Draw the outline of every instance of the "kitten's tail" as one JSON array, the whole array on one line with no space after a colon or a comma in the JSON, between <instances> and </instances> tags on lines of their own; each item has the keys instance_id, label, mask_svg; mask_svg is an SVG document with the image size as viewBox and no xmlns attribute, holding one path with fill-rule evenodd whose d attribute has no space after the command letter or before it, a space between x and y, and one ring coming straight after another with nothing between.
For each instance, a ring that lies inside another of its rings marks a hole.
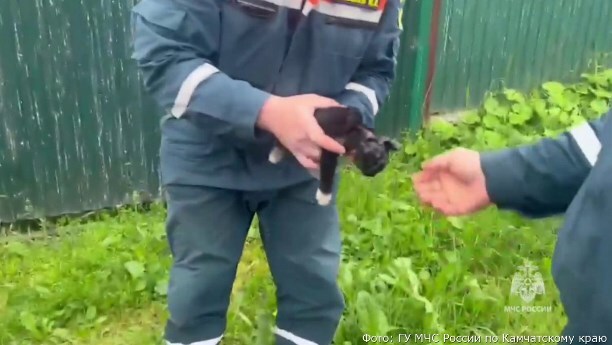
<instances>
[{"instance_id":1,"label":"kitten's tail","mask_svg":"<svg viewBox=\"0 0 612 345\"><path fill-rule=\"evenodd\" d=\"M316 199L319 205L325 206L330 204L332 197L332 192L334 181L334 177L338 161L338 154L333 153L326 150L322 150L320 164L320 174L319 187L316 194Z\"/></svg>"},{"instance_id":2,"label":"kitten's tail","mask_svg":"<svg viewBox=\"0 0 612 345\"><path fill-rule=\"evenodd\" d=\"M331 201L332 197L333 179L333 169L330 174L330 172L325 170L325 176L319 180L319 187L316 193L316 199L319 205L324 206L329 205Z\"/></svg>"}]
</instances>

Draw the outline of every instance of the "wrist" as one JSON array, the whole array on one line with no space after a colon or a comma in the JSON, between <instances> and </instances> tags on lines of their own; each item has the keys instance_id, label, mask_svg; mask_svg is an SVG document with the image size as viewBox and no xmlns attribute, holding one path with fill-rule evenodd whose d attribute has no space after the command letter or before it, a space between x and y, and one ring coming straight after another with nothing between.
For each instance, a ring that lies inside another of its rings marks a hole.
<instances>
[{"instance_id":1,"label":"wrist","mask_svg":"<svg viewBox=\"0 0 612 345\"><path fill-rule=\"evenodd\" d=\"M513 163L510 149L500 150L480 153L480 159L481 169L484 181L484 190L490 203L502 208L506 208L511 205L513 205L521 199L520 195L521 185L517 185L512 175L513 171L512 165Z\"/></svg>"},{"instance_id":2,"label":"wrist","mask_svg":"<svg viewBox=\"0 0 612 345\"><path fill-rule=\"evenodd\" d=\"M256 123L257 127L264 130L271 132L275 122L275 118L277 113L275 110L278 106L281 97L273 95L271 95L265 102L261 108Z\"/></svg>"}]
</instances>

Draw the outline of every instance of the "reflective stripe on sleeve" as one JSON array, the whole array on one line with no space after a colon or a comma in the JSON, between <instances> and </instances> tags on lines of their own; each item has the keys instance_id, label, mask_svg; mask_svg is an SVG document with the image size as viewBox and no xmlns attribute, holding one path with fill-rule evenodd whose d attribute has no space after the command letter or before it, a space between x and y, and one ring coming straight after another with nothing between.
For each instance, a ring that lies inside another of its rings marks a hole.
<instances>
[{"instance_id":1,"label":"reflective stripe on sleeve","mask_svg":"<svg viewBox=\"0 0 612 345\"><path fill-rule=\"evenodd\" d=\"M345 89L359 92L365 95L370 103L372 108L373 114L375 115L378 113L379 107L375 91L372 89L361 84L352 82L348 84L347 84L345 88Z\"/></svg>"},{"instance_id":2,"label":"reflective stripe on sleeve","mask_svg":"<svg viewBox=\"0 0 612 345\"><path fill-rule=\"evenodd\" d=\"M595 132L589 123L585 123L570 130L570 134L574 139L583 154L591 166L594 166L597 162L599 153L601 149L601 143Z\"/></svg>"},{"instance_id":3,"label":"reflective stripe on sleeve","mask_svg":"<svg viewBox=\"0 0 612 345\"><path fill-rule=\"evenodd\" d=\"M204 63L191 72L183 82L177 95L174 102L174 105L171 111L172 115L178 118L182 116L185 112L197 87L203 82L219 71L216 67L208 63Z\"/></svg>"}]
</instances>

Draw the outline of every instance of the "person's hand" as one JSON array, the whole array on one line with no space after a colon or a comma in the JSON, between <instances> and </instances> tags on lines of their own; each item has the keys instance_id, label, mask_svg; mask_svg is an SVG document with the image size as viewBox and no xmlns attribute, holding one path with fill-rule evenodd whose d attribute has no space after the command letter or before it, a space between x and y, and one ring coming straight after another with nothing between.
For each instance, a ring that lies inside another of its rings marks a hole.
<instances>
[{"instance_id":1,"label":"person's hand","mask_svg":"<svg viewBox=\"0 0 612 345\"><path fill-rule=\"evenodd\" d=\"M423 203L448 216L457 216L475 213L485 208L491 204L486 188L485 179L480 162L480 156L478 152L462 148L458 148L435 157L424 163L423 170L413 176L414 186L418 196Z\"/></svg>"},{"instance_id":2,"label":"person's hand","mask_svg":"<svg viewBox=\"0 0 612 345\"><path fill-rule=\"evenodd\" d=\"M345 153L344 147L332 138L326 135L315 119L314 113L317 108L340 106L337 102L331 99L312 94L306 94L297 96L285 97L271 96L262 108L257 123L259 127L272 133L286 149L290 151L305 169L318 170L321 148L341 155Z\"/></svg>"}]
</instances>

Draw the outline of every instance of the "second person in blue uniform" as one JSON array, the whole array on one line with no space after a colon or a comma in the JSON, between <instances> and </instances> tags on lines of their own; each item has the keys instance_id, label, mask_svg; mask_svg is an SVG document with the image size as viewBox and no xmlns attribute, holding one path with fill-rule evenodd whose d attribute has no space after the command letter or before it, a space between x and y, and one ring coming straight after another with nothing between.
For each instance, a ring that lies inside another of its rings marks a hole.
<instances>
[{"instance_id":1,"label":"second person in blue uniform","mask_svg":"<svg viewBox=\"0 0 612 345\"><path fill-rule=\"evenodd\" d=\"M494 204L502 210L513 210L533 219L564 214L565 222L559 233L552 264L552 273L569 321L563 331L564 338L559 344L584 343L587 338L593 343L605 343L612 338L612 300L609 296L612 291L612 270L610 250L612 246L612 126L612 110L600 118L574 127L555 138L546 138L529 145L481 153L463 148L459 148L433 158L425 164L423 170L415 175L415 188L422 202L449 216L468 215L478 212Z\"/></svg>"}]
</instances>

